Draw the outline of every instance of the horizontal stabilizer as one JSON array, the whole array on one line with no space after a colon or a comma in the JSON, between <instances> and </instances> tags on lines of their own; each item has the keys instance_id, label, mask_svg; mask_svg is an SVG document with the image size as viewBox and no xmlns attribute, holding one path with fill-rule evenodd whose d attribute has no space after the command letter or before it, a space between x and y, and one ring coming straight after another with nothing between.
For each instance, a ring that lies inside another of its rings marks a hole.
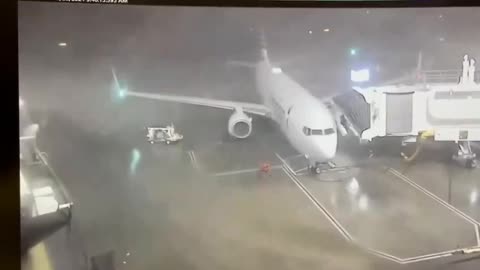
<instances>
[{"instance_id":1,"label":"horizontal stabilizer","mask_svg":"<svg viewBox=\"0 0 480 270\"><path fill-rule=\"evenodd\" d=\"M256 64L251 62L240 61L230 60L232 61L227 61L227 65L232 66L238 67L242 67L255 68L256 66Z\"/></svg>"}]
</instances>

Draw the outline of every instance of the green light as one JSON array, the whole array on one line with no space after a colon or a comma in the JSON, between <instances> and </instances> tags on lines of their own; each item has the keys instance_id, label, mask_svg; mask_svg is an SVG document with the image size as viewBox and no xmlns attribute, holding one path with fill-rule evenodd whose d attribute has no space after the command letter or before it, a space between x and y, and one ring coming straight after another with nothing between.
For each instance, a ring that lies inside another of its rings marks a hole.
<instances>
[{"instance_id":1,"label":"green light","mask_svg":"<svg viewBox=\"0 0 480 270\"><path fill-rule=\"evenodd\" d=\"M136 148L132 150L131 159L129 170L130 174L131 175L135 174L137 168L141 158L141 152L137 149Z\"/></svg>"},{"instance_id":2,"label":"green light","mask_svg":"<svg viewBox=\"0 0 480 270\"><path fill-rule=\"evenodd\" d=\"M114 85L111 88L111 94L110 96L112 101L119 104L124 102L128 95L128 90L129 89Z\"/></svg>"},{"instance_id":3,"label":"green light","mask_svg":"<svg viewBox=\"0 0 480 270\"><path fill-rule=\"evenodd\" d=\"M139 150L135 148L134 150L133 148L132 155L134 160L137 161L140 159L141 155L140 151Z\"/></svg>"},{"instance_id":4,"label":"green light","mask_svg":"<svg viewBox=\"0 0 480 270\"><path fill-rule=\"evenodd\" d=\"M352 56L357 54L357 50L353 48L351 49L350 50L350 55L352 55Z\"/></svg>"},{"instance_id":5,"label":"green light","mask_svg":"<svg viewBox=\"0 0 480 270\"><path fill-rule=\"evenodd\" d=\"M123 98L122 99L126 97L126 90L124 89L119 89L118 94L119 98Z\"/></svg>"}]
</instances>

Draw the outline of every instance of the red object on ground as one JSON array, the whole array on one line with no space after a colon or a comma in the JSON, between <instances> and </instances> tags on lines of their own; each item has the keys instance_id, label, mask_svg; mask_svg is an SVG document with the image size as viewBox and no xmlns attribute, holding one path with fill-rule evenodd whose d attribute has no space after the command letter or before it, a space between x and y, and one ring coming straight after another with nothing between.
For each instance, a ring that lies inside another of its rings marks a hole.
<instances>
[{"instance_id":1,"label":"red object on ground","mask_svg":"<svg viewBox=\"0 0 480 270\"><path fill-rule=\"evenodd\" d=\"M266 173L270 173L271 171L271 164L269 163L262 163L260 169L261 172Z\"/></svg>"}]
</instances>

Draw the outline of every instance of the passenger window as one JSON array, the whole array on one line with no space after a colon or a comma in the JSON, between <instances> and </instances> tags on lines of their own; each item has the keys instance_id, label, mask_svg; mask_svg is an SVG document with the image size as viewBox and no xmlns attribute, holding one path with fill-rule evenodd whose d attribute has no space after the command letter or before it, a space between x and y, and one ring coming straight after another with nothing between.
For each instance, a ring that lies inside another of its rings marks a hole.
<instances>
[{"instance_id":1,"label":"passenger window","mask_svg":"<svg viewBox=\"0 0 480 270\"><path fill-rule=\"evenodd\" d=\"M311 134L311 129L307 127L305 127L304 126L303 131L306 136L310 136Z\"/></svg>"}]
</instances>

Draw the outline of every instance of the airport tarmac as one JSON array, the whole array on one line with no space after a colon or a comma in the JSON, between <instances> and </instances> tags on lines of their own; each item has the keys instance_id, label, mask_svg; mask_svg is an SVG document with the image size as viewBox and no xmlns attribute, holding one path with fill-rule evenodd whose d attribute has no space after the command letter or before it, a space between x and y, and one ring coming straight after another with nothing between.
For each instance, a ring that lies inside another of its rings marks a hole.
<instances>
[{"instance_id":1,"label":"airport tarmac","mask_svg":"<svg viewBox=\"0 0 480 270\"><path fill-rule=\"evenodd\" d=\"M227 114L209 120L200 114L201 109L185 107L184 116L192 122L175 123L187 138L178 145L148 144L145 140L142 125L150 120L136 124L130 129L112 129L111 133L103 136L80 129L68 117L57 115L50 117L41 143L75 201L74 221L70 232L60 232L46 241L54 270L88 264L91 257L113 250L118 269L148 269L163 266L202 269L215 267L226 269L263 268L298 269L325 266L329 269L409 269L471 269L472 265L478 265L478 260L456 265L447 264L452 258L402 265L366 252L362 247L370 248L403 259L475 245L476 239L474 226L383 167L373 158L371 167L363 166L342 172L328 173L316 178L305 175L294 176L282 167L276 153L283 157L294 155L294 150L267 120L254 119L255 131L251 138L244 141L227 139L224 133ZM296 178L333 217L355 241L352 245L326 216L298 186L291 178ZM272 175L260 178L255 170L262 161L274 164ZM460 167L458 171L465 182L473 182L478 170L467 173ZM198 128L191 124L200 120L210 135L199 138ZM136 118L154 109L155 103L138 110L131 118ZM401 171L403 164L398 160L395 168L393 159L384 162L386 167ZM338 167L353 161L342 151L339 156ZM417 183L427 185L410 172L402 171L404 175ZM462 188L450 195L461 202ZM142 101L136 101L128 105L137 107ZM235 172L222 176L213 176L223 172ZM135 149L140 157L134 163ZM351 184L354 176L358 184ZM462 211L469 210L456 205ZM435 170L430 177L435 177Z\"/></svg>"}]
</instances>

